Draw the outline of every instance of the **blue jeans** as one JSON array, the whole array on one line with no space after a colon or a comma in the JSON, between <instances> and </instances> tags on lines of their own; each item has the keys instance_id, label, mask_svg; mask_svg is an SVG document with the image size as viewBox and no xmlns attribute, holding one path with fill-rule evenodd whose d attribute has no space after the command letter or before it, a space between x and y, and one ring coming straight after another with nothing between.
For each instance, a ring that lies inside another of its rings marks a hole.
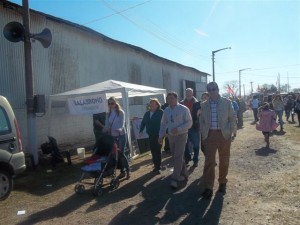
<instances>
[{"instance_id":1,"label":"blue jeans","mask_svg":"<svg viewBox=\"0 0 300 225\"><path fill-rule=\"evenodd\" d=\"M192 159L190 150L189 149L189 143L191 142L193 146L193 153L194 151L193 160L194 162L198 162L199 158L199 148L200 138L200 134L199 130L194 128L190 128L188 131L188 138L185 146L185 150L184 154L186 161L190 161Z\"/></svg>"},{"instance_id":2,"label":"blue jeans","mask_svg":"<svg viewBox=\"0 0 300 225\"><path fill-rule=\"evenodd\" d=\"M258 116L258 108L252 108L253 112L254 119L255 121L259 121Z\"/></svg>"},{"instance_id":3,"label":"blue jeans","mask_svg":"<svg viewBox=\"0 0 300 225\"><path fill-rule=\"evenodd\" d=\"M283 110L275 110L276 118L278 116L281 130L283 127L283 119L282 121L283 114Z\"/></svg>"},{"instance_id":4,"label":"blue jeans","mask_svg":"<svg viewBox=\"0 0 300 225\"><path fill-rule=\"evenodd\" d=\"M122 161L121 172L124 172L125 169L128 173L129 171L129 166L126 154L125 154L127 139L126 140L126 136L125 134L123 135L117 136L113 136L114 139L117 144L119 149L124 157L122 157L121 156L120 161Z\"/></svg>"}]
</instances>

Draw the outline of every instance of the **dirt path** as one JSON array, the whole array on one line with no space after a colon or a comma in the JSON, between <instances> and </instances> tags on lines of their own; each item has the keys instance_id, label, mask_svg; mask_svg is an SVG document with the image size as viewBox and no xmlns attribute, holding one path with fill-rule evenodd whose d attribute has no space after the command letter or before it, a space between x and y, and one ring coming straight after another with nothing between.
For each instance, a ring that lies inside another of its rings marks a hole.
<instances>
[{"instance_id":1,"label":"dirt path","mask_svg":"<svg viewBox=\"0 0 300 225\"><path fill-rule=\"evenodd\" d=\"M0 224L92 224L115 225L140 225L173 224L187 225L206 224L238 225L243 224L299 224L300 218L299 214L300 204L299 190L300 170L299 164L300 154L300 143L292 142L287 139L287 135L272 135L271 140L271 149L264 148L263 136L260 132L256 131L250 120L246 120L244 129L239 130L238 135L232 145L228 190L226 195L215 194L211 200L201 199L201 178L203 167L203 154L200 160L199 167L195 168L189 167L191 175L188 182L181 185L177 191L170 190L169 184L171 171L171 160L169 154L164 154L164 169L161 175L155 175L151 173L152 167L149 155L135 160L132 165L132 176L130 180L126 180L121 183L119 188L114 191L108 191L107 187L103 196L94 198L89 190L81 195L75 194L73 188L80 174L78 169L80 165L74 166L69 173L53 174L58 177L43 178L43 182L39 182L32 185L24 183L22 179L16 181L16 189L6 202L0 202L1 217ZM17 210L26 210L26 215L16 216ZM50 178L53 188L45 187ZM48 174L42 172L42 176L52 176ZM296 132L300 132L300 127Z\"/></svg>"}]
</instances>

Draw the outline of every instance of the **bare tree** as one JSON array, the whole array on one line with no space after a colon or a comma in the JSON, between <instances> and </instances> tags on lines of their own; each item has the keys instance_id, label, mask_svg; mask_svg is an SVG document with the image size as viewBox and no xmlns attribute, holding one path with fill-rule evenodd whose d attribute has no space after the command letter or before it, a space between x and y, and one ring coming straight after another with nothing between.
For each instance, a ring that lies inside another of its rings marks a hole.
<instances>
[{"instance_id":1,"label":"bare tree","mask_svg":"<svg viewBox=\"0 0 300 225\"><path fill-rule=\"evenodd\" d=\"M288 84L284 84L280 86L280 90L283 92L289 92L289 91L291 88L292 87Z\"/></svg>"},{"instance_id":2,"label":"bare tree","mask_svg":"<svg viewBox=\"0 0 300 225\"><path fill-rule=\"evenodd\" d=\"M262 87L265 92L270 93L275 93L277 91L277 87L273 84L263 84Z\"/></svg>"},{"instance_id":3,"label":"bare tree","mask_svg":"<svg viewBox=\"0 0 300 225\"><path fill-rule=\"evenodd\" d=\"M295 93L300 93L300 88L294 88L293 91Z\"/></svg>"},{"instance_id":4,"label":"bare tree","mask_svg":"<svg viewBox=\"0 0 300 225\"><path fill-rule=\"evenodd\" d=\"M224 91L225 89L225 93L229 93L228 92L228 86L233 90L234 94L235 97L238 93L239 89L239 82L236 80L232 80L234 81L229 81L225 82L225 83L223 87ZM226 95L228 94L224 94ZM229 97L229 94L228 95Z\"/></svg>"}]
</instances>

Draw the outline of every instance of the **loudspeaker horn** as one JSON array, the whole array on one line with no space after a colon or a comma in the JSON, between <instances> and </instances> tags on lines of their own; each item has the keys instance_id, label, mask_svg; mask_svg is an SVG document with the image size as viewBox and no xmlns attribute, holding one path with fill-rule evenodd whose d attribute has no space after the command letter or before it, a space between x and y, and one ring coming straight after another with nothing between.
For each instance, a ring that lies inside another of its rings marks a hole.
<instances>
[{"instance_id":1,"label":"loudspeaker horn","mask_svg":"<svg viewBox=\"0 0 300 225\"><path fill-rule=\"evenodd\" d=\"M3 33L6 39L12 42L15 42L24 41L24 37L25 29L23 25L21 23L13 21L6 24L3 30ZM30 38L32 38L39 41L42 45L44 48L48 48L51 44L52 40L52 36L51 31L47 28L45 28L41 33L35 34L30 34Z\"/></svg>"},{"instance_id":2,"label":"loudspeaker horn","mask_svg":"<svg viewBox=\"0 0 300 225\"><path fill-rule=\"evenodd\" d=\"M41 33L35 34L31 34L31 38L32 38L39 41L43 46L44 48L48 48L51 44L52 40L52 35L51 31L47 28L45 28Z\"/></svg>"},{"instance_id":3,"label":"loudspeaker horn","mask_svg":"<svg viewBox=\"0 0 300 225\"><path fill-rule=\"evenodd\" d=\"M6 39L12 42L16 42L23 41L24 39L24 34L25 30L23 25L21 23L13 21L5 25L4 30L3 28L3 33Z\"/></svg>"}]
</instances>

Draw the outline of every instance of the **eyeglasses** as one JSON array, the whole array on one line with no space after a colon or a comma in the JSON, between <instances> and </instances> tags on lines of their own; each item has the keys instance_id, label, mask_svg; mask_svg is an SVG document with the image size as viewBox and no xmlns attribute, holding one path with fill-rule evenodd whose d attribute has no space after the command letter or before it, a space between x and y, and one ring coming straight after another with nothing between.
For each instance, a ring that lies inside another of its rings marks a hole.
<instances>
[{"instance_id":1,"label":"eyeglasses","mask_svg":"<svg viewBox=\"0 0 300 225\"><path fill-rule=\"evenodd\" d=\"M207 91L209 92L218 90L215 88L208 88Z\"/></svg>"},{"instance_id":2,"label":"eyeglasses","mask_svg":"<svg viewBox=\"0 0 300 225\"><path fill-rule=\"evenodd\" d=\"M108 105L115 105L115 103L113 102L108 102Z\"/></svg>"}]
</instances>

